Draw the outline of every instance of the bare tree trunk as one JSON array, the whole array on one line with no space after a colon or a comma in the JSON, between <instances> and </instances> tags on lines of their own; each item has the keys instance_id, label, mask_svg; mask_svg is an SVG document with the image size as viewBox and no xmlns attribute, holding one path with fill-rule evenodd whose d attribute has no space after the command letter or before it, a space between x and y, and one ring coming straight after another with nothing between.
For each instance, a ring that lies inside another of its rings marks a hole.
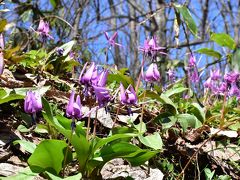
<instances>
[{"instance_id":1,"label":"bare tree trunk","mask_svg":"<svg viewBox=\"0 0 240 180\"><path fill-rule=\"evenodd\" d=\"M127 67L126 60L122 59L121 57L120 50L119 46L115 46L114 49L114 53L115 57L114 58L114 62L117 66L120 69L124 67ZM113 16L115 16L117 13L116 8L115 8L113 0L108 0L110 8L111 14ZM117 30L117 18L112 18L111 20L111 24L113 28L113 29ZM115 41L118 42L118 37L116 37Z\"/></svg>"}]
</instances>

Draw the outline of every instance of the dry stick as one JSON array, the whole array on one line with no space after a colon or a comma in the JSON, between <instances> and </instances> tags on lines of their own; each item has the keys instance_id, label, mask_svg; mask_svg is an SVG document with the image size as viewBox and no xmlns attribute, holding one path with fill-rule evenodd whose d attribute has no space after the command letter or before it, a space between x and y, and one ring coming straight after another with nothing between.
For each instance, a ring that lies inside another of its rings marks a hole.
<instances>
[{"instance_id":1,"label":"dry stick","mask_svg":"<svg viewBox=\"0 0 240 180\"><path fill-rule=\"evenodd\" d=\"M184 175L185 170L186 170L190 163L193 159L199 152L204 145L215 136L221 131L224 129L225 129L229 126L235 123L231 123L227 125L228 126L223 127L213 134L207 139L203 143L191 157L181 172L178 176L176 180L179 180L180 179L182 175Z\"/></svg>"}]
</instances>

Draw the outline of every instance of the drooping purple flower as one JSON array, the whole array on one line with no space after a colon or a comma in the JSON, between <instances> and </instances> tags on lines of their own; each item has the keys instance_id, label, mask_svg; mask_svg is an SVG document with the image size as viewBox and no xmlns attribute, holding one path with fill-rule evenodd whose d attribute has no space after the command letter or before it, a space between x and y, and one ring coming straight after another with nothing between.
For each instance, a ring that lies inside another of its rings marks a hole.
<instances>
[{"instance_id":1,"label":"drooping purple flower","mask_svg":"<svg viewBox=\"0 0 240 180\"><path fill-rule=\"evenodd\" d=\"M220 70L219 69L212 71L211 69L210 74L211 80L216 81L220 79L221 77Z\"/></svg>"},{"instance_id":2,"label":"drooping purple flower","mask_svg":"<svg viewBox=\"0 0 240 180\"><path fill-rule=\"evenodd\" d=\"M28 91L25 98L24 105L24 111L27 113L32 114L37 112L41 110L42 109L42 105L41 98L40 94L36 92Z\"/></svg>"},{"instance_id":3,"label":"drooping purple flower","mask_svg":"<svg viewBox=\"0 0 240 180\"><path fill-rule=\"evenodd\" d=\"M156 63L152 63L147 70L145 74L144 79L148 82L150 82L159 81L160 77L160 72L159 74L158 68Z\"/></svg>"},{"instance_id":4,"label":"drooping purple flower","mask_svg":"<svg viewBox=\"0 0 240 180\"><path fill-rule=\"evenodd\" d=\"M110 37L107 32L104 32L106 38L109 44L109 48L114 47L116 45L122 47L122 45L118 43L115 42L116 38L118 34L116 31L113 35L113 36Z\"/></svg>"},{"instance_id":5,"label":"drooping purple flower","mask_svg":"<svg viewBox=\"0 0 240 180\"><path fill-rule=\"evenodd\" d=\"M109 93L109 90L104 87L100 87L96 86L93 85L93 88L95 93L96 99L99 105L99 107L103 107L107 105L106 104L111 100L111 97Z\"/></svg>"},{"instance_id":6,"label":"drooping purple flower","mask_svg":"<svg viewBox=\"0 0 240 180\"><path fill-rule=\"evenodd\" d=\"M169 81L173 82L175 79L175 71L173 69L169 69L167 72L168 77Z\"/></svg>"},{"instance_id":7,"label":"drooping purple flower","mask_svg":"<svg viewBox=\"0 0 240 180\"><path fill-rule=\"evenodd\" d=\"M87 65L87 63L85 64L83 68L79 77L79 80L81 84L86 85L91 85L91 81L94 75L95 75L94 72L97 73L96 71L96 67L94 62L92 62L90 66L87 70L86 69ZM86 70L86 72L84 71Z\"/></svg>"},{"instance_id":8,"label":"drooping purple flower","mask_svg":"<svg viewBox=\"0 0 240 180\"><path fill-rule=\"evenodd\" d=\"M211 89L213 84L212 85L212 80L210 76L204 83L204 88L209 89Z\"/></svg>"},{"instance_id":9,"label":"drooping purple flower","mask_svg":"<svg viewBox=\"0 0 240 180\"><path fill-rule=\"evenodd\" d=\"M200 78L199 79L198 71L196 67L193 68L193 69L189 71L189 75L190 79L191 82L195 83L199 82Z\"/></svg>"},{"instance_id":10,"label":"drooping purple flower","mask_svg":"<svg viewBox=\"0 0 240 180\"><path fill-rule=\"evenodd\" d=\"M109 73L107 69L104 70L102 70L98 75L97 73L97 78L93 80L92 81L93 85L97 86L102 87L106 86L108 74Z\"/></svg>"},{"instance_id":11,"label":"drooping purple flower","mask_svg":"<svg viewBox=\"0 0 240 180\"><path fill-rule=\"evenodd\" d=\"M221 94L225 94L225 93L227 89L227 83L226 82L222 82L220 85L219 89L218 90L219 93Z\"/></svg>"},{"instance_id":12,"label":"drooping purple flower","mask_svg":"<svg viewBox=\"0 0 240 180\"><path fill-rule=\"evenodd\" d=\"M194 56L192 55L191 54L188 64L187 68L188 74L188 76L191 82L195 83L199 82L200 78L199 79L198 71L196 63L196 60Z\"/></svg>"},{"instance_id":13,"label":"drooping purple flower","mask_svg":"<svg viewBox=\"0 0 240 180\"><path fill-rule=\"evenodd\" d=\"M235 72L230 72L225 74L224 76L224 80L228 83L232 83L237 81L240 75L238 72L234 71Z\"/></svg>"},{"instance_id":14,"label":"drooping purple flower","mask_svg":"<svg viewBox=\"0 0 240 180\"><path fill-rule=\"evenodd\" d=\"M157 55L155 54L158 53L166 55L166 53L160 50L166 49L163 47L157 46L157 41L155 36L153 37L149 40L150 39L146 39L144 42L144 46L143 47L139 47L139 50L143 52L144 54L153 56Z\"/></svg>"},{"instance_id":15,"label":"drooping purple flower","mask_svg":"<svg viewBox=\"0 0 240 180\"><path fill-rule=\"evenodd\" d=\"M132 105L136 105L137 103L137 96L135 91L133 87L131 86L133 85L129 85L127 89L125 91L124 85L123 87L122 83L120 83L120 100L122 104Z\"/></svg>"},{"instance_id":16,"label":"drooping purple flower","mask_svg":"<svg viewBox=\"0 0 240 180\"><path fill-rule=\"evenodd\" d=\"M4 70L4 64L5 66L4 59L3 52L0 50L0 75L2 75Z\"/></svg>"},{"instance_id":17,"label":"drooping purple flower","mask_svg":"<svg viewBox=\"0 0 240 180\"><path fill-rule=\"evenodd\" d=\"M189 59L188 67L195 67L196 65L196 60L194 56L192 54Z\"/></svg>"},{"instance_id":18,"label":"drooping purple flower","mask_svg":"<svg viewBox=\"0 0 240 180\"><path fill-rule=\"evenodd\" d=\"M53 39L53 37L49 34L50 30L49 23L41 19L39 23L39 25L37 29L37 31L41 36L43 40L45 40L49 37L51 39Z\"/></svg>"},{"instance_id":19,"label":"drooping purple flower","mask_svg":"<svg viewBox=\"0 0 240 180\"><path fill-rule=\"evenodd\" d=\"M231 85L231 87L228 93L229 96L234 96L238 97L240 95L240 91L238 87L237 86L236 82L233 82Z\"/></svg>"},{"instance_id":20,"label":"drooping purple flower","mask_svg":"<svg viewBox=\"0 0 240 180\"><path fill-rule=\"evenodd\" d=\"M74 118L78 118L80 119L83 115L81 109L82 109L81 100L79 95L78 94L75 101L75 92L73 91L72 90L69 101L66 108L66 113L68 117Z\"/></svg>"}]
</instances>

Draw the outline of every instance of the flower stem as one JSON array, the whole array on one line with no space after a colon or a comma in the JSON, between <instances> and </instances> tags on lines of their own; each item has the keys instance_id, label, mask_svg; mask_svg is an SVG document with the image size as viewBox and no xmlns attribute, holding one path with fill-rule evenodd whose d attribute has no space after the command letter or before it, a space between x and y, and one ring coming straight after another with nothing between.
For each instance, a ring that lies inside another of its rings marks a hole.
<instances>
[{"instance_id":1,"label":"flower stem","mask_svg":"<svg viewBox=\"0 0 240 180\"><path fill-rule=\"evenodd\" d=\"M136 94L138 91L138 89L140 85L140 82L143 71L143 68L145 60L145 55L143 55L143 60L142 61L141 68L138 78L137 84L135 88Z\"/></svg>"},{"instance_id":2,"label":"flower stem","mask_svg":"<svg viewBox=\"0 0 240 180\"><path fill-rule=\"evenodd\" d=\"M115 126L118 116L120 110L120 106L118 106L117 109L116 116L113 123L113 128Z\"/></svg>"},{"instance_id":3,"label":"flower stem","mask_svg":"<svg viewBox=\"0 0 240 180\"><path fill-rule=\"evenodd\" d=\"M143 118L145 104L143 103L142 106L141 116L140 121L140 129L139 130L141 134L142 130ZM143 102L144 102L146 95L146 91L144 91L143 100Z\"/></svg>"},{"instance_id":4,"label":"flower stem","mask_svg":"<svg viewBox=\"0 0 240 180\"><path fill-rule=\"evenodd\" d=\"M96 110L94 122L94 126L93 133L93 137L94 139L96 135L96 131L97 121L97 114L98 110Z\"/></svg>"},{"instance_id":5,"label":"flower stem","mask_svg":"<svg viewBox=\"0 0 240 180\"><path fill-rule=\"evenodd\" d=\"M89 140L89 135L90 131L89 133L90 127L91 113L88 115L87 129L86 139ZM90 106L90 110L91 112L91 108Z\"/></svg>"},{"instance_id":6,"label":"flower stem","mask_svg":"<svg viewBox=\"0 0 240 180\"><path fill-rule=\"evenodd\" d=\"M220 124L220 129L223 128L224 124L224 116L225 112L224 114L226 101L227 94L225 91L223 102L221 113Z\"/></svg>"},{"instance_id":7,"label":"flower stem","mask_svg":"<svg viewBox=\"0 0 240 180\"><path fill-rule=\"evenodd\" d=\"M68 141L67 148L65 154L63 168L63 178L65 175L65 170L66 166L65 168L67 159L68 153L69 149L70 151L69 145L70 147L70 142L72 141L73 131L74 133L74 128L71 128L71 132L70 137ZM75 121L74 118L73 121Z\"/></svg>"}]
</instances>

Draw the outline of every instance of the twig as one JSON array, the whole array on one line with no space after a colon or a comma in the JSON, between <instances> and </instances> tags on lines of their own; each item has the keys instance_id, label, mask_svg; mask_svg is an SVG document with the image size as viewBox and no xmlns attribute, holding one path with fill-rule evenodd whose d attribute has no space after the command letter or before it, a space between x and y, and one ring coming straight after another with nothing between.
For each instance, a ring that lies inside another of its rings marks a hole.
<instances>
[{"instance_id":1,"label":"twig","mask_svg":"<svg viewBox=\"0 0 240 180\"><path fill-rule=\"evenodd\" d=\"M199 152L204 145L215 136L221 131L225 129L229 126L235 123L231 123L227 125L228 126L223 127L213 134L201 144L201 145L195 152L191 157L181 172L178 176L176 180L180 180L180 178L184 175L185 171L189 165L190 163L193 159Z\"/></svg>"}]
</instances>

